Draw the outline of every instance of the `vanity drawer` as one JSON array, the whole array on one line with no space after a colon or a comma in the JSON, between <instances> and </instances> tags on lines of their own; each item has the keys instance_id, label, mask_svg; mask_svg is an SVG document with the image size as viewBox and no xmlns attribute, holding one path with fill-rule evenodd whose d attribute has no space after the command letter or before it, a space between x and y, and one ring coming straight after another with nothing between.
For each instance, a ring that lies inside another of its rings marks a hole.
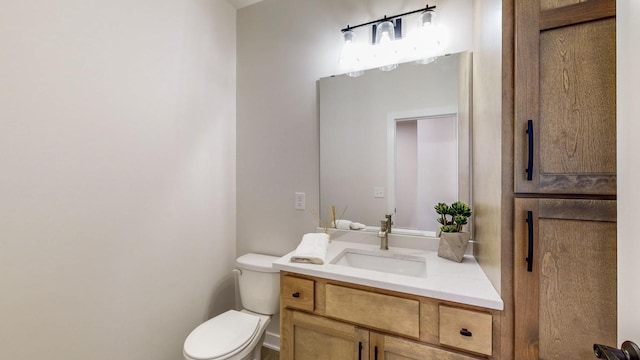
<instances>
[{"instance_id":1,"label":"vanity drawer","mask_svg":"<svg viewBox=\"0 0 640 360\"><path fill-rule=\"evenodd\" d=\"M325 288L325 310L327 316L383 330L416 338L419 338L419 302L415 300L339 286L328 283Z\"/></svg>"},{"instance_id":2,"label":"vanity drawer","mask_svg":"<svg viewBox=\"0 0 640 360\"><path fill-rule=\"evenodd\" d=\"M440 344L487 355L492 355L492 314L440 305L439 308L439 338Z\"/></svg>"},{"instance_id":3,"label":"vanity drawer","mask_svg":"<svg viewBox=\"0 0 640 360\"><path fill-rule=\"evenodd\" d=\"M284 307L299 309L311 312L314 310L314 280L305 279L287 275L284 275L281 280L281 302Z\"/></svg>"}]
</instances>

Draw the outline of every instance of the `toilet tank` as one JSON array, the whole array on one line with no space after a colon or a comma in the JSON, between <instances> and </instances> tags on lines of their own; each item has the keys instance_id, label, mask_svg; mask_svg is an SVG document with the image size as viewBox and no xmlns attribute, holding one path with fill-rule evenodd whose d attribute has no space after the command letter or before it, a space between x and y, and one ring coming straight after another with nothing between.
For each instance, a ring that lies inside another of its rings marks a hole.
<instances>
[{"instance_id":1,"label":"toilet tank","mask_svg":"<svg viewBox=\"0 0 640 360\"><path fill-rule=\"evenodd\" d=\"M249 253L239 257L236 262L236 266L240 271L238 277L239 291L243 308L250 311L262 314L271 315L279 312L279 299L280 283L279 270L273 268L272 263L279 257Z\"/></svg>"}]
</instances>

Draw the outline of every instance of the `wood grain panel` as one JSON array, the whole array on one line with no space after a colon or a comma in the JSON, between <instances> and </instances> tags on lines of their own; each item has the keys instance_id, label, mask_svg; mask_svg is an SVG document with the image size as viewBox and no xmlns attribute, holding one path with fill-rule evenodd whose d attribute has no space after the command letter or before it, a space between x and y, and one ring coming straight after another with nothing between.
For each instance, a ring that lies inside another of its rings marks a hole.
<instances>
[{"instance_id":1,"label":"wood grain panel","mask_svg":"<svg viewBox=\"0 0 640 360\"><path fill-rule=\"evenodd\" d=\"M615 80L615 19L607 19L544 32L540 35L540 88L541 94L540 119L541 172L560 174L581 174L604 173L615 174L616 166L615 141L616 137Z\"/></svg>"},{"instance_id":2,"label":"wood grain panel","mask_svg":"<svg viewBox=\"0 0 640 360\"><path fill-rule=\"evenodd\" d=\"M539 101L539 65L539 18L540 14L538 1L529 0L515 0L515 25L514 100L515 117L514 122L514 165L515 193L537 193L537 182L539 158L539 152L534 151L533 156L534 165L533 170L533 181L526 181L526 172L528 156L527 143L527 120L533 120L534 133L538 135Z\"/></svg>"},{"instance_id":3,"label":"wood grain panel","mask_svg":"<svg viewBox=\"0 0 640 360\"><path fill-rule=\"evenodd\" d=\"M314 281L315 283L315 307L314 312L318 314L323 315L325 314L325 282L323 281Z\"/></svg>"},{"instance_id":4,"label":"wood grain panel","mask_svg":"<svg viewBox=\"0 0 640 360\"><path fill-rule=\"evenodd\" d=\"M546 10L564 7L575 4L583 3L588 1L590 0L540 0L540 10Z\"/></svg>"},{"instance_id":5,"label":"wood grain panel","mask_svg":"<svg viewBox=\"0 0 640 360\"><path fill-rule=\"evenodd\" d=\"M281 305L285 307L294 308L304 310L311 312L314 310L314 282L315 281L286 275L281 277Z\"/></svg>"},{"instance_id":6,"label":"wood grain panel","mask_svg":"<svg viewBox=\"0 0 640 360\"><path fill-rule=\"evenodd\" d=\"M335 318L408 336L415 338L419 338L419 301L392 296L327 284L325 288L326 296L326 315Z\"/></svg>"},{"instance_id":7,"label":"wood grain panel","mask_svg":"<svg viewBox=\"0 0 640 360\"><path fill-rule=\"evenodd\" d=\"M439 321L439 335L441 344L477 353L488 355L492 355L492 318L491 314L467 310L445 306L440 306L439 310L440 314ZM470 332L472 336L463 336L460 332L464 329Z\"/></svg>"},{"instance_id":8,"label":"wood grain panel","mask_svg":"<svg viewBox=\"0 0 640 360\"><path fill-rule=\"evenodd\" d=\"M541 199L539 202L539 212L538 217L548 219L578 220L616 222L617 216L617 206L615 200L596 200L576 199L569 202L565 199Z\"/></svg>"},{"instance_id":9,"label":"wood grain panel","mask_svg":"<svg viewBox=\"0 0 640 360\"><path fill-rule=\"evenodd\" d=\"M526 0L516 0L515 91L514 163L515 193L609 195L614 195L616 191L616 169L615 36L615 17L611 17L610 11L600 14L604 19L592 21L540 32L540 25L544 15L548 17L551 13L541 14L536 1ZM550 10L556 17L553 21L573 22L586 20L583 10L611 7L610 0L597 0L592 2L564 7L559 10ZM533 121L533 180L527 180L525 172L528 156L528 143L526 128L528 119Z\"/></svg>"},{"instance_id":10,"label":"wood grain panel","mask_svg":"<svg viewBox=\"0 0 640 360\"><path fill-rule=\"evenodd\" d=\"M616 345L617 312L616 277L616 224L608 222L540 219L539 230L541 263L540 264L540 358L551 359L560 354L570 354L575 358L585 359L593 357L592 348L593 343L604 343L612 346Z\"/></svg>"},{"instance_id":11,"label":"wood grain panel","mask_svg":"<svg viewBox=\"0 0 640 360\"><path fill-rule=\"evenodd\" d=\"M513 346L513 317L514 313L513 294L514 289L513 256L513 237L514 185L514 118L515 114L514 99L514 66L515 56L514 52L515 40L515 8L514 0L502 0L502 123L501 205L501 217L498 223L500 227L500 265L501 269L499 290L505 308L494 319L494 356L498 359L514 359Z\"/></svg>"},{"instance_id":12,"label":"wood grain panel","mask_svg":"<svg viewBox=\"0 0 640 360\"><path fill-rule=\"evenodd\" d=\"M349 359L353 355L354 343L348 339L331 336L327 336L310 329L302 327L295 327L294 335L296 339L294 359L306 360L343 359Z\"/></svg>"},{"instance_id":13,"label":"wood grain panel","mask_svg":"<svg viewBox=\"0 0 640 360\"><path fill-rule=\"evenodd\" d=\"M352 359L360 359L365 360L370 358L370 334L369 330L360 328L356 328L356 340L355 338L356 344L355 353Z\"/></svg>"},{"instance_id":14,"label":"wood grain panel","mask_svg":"<svg viewBox=\"0 0 640 360\"><path fill-rule=\"evenodd\" d=\"M293 360L294 352L294 343L293 320L293 311L288 309L284 308L281 302L280 315L280 360Z\"/></svg>"},{"instance_id":15,"label":"wood grain panel","mask_svg":"<svg viewBox=\"0 0 640 360\"><path fill-rule=\"evenodd\" d=\"M292 315L293 355L293 359L300 360L341 359L357 358L357 339L360 339L354 326L324 318L296 311L288 310Z\"/></svg>"},{"instance_id":16,"label":"wood grain panel","mask_svg":"<svg viewBox=\"0 0 640 360\"><path fill-rule=\"evenodd\" d=\"M616 222L601 213L614 211L615 201L610 200L544 199L527 198L515 200L514 264L515 282L515 358L526 360L561 358L565 354L571 354L572 358L585 359L592 356L592 344L599 342L615 347L616 339L616 286ZM532 272L526 271L527 241L527 224L524 220L528 210L533 212L534 247ZM585 213L579 214L580 208Z\"/></svg>"},{"instance_id":17,"label":"wood grain panel","mask_svg":"<svg viewBox=\"0 0 640 360\"><path fill-rule=\"evenodd\" d=\"M435 344L439 343L439 324L438 303L435 301L421 301L420 306L420 341L427 342Z\"/></svg>"},{"instance_id":18,"label":"wood grain panel","mask_svg":"<svg viewBox=\"0 0 640 360\"><path fill-rule=\"evenodd\" d=\"M584 22L615 16L616 12L616 4L615 0L591 0L593 1L581 2L568 6L564 6L548 9L540 14L540 30L547 30L559 27L578 24Z\"/></svg>"},{"instance_id":19,"label":"wood grain panel","mask_svg":"<svg viewBox=\"0 0 640 360\"><path fill-rule=\"evenodd\" d=\"M384 336L384 341L382 354L383 356L378 359L385 360L393 360L398 359L407 360L423 360L427 359L448 360L467 360L478 359L475 357L465 355L436 348L430 346L391 336Z\"/></svg>"},{"instance_id":20,"label":"wood grain panel","mask_svg":"<svg viewBox=\"0 0 640 360\"><path fill-rule=\"evenodd\" d=\"M524 360L538 360L539 304L539 289L537 261L538 257L538 247L534 246L533 251L534 265L531 272L527 272L527 262L528 244L527 211L533 211L534 221L533 233L535 242L538 232L537 224L538 204L538 199L530 199L516 198L514 209L514 306L514 345L515 359Z\"/></svg>"}]
</instances>

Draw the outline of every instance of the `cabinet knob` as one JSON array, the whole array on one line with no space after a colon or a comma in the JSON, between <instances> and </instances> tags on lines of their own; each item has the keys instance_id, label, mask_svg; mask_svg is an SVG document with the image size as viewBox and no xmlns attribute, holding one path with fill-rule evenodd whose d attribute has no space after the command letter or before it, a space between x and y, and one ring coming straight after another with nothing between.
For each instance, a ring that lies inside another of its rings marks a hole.
<instances>
[{"instance_id":1,"label":"cabinet knob","mask_svg":"<svg viewBox=\"0 0 640 360\"><path fill-rule=\"evenodd\" d=\"M292 294L292 297L297 298L299 298L300 297L300 293L298 292L296 292Z\"/></svg>"},{"instance_id":2,"label":"cabinet knob","mask_svg":"<svg viewBox=\"0 0 640 360\"><path fill-rule=\"evenodd\" d=\"M472 332L471 332L467 329L466 328L462 328L460 331L460 335L468 337L471 337L472 336Z\"/></svg>"}]
</instances>

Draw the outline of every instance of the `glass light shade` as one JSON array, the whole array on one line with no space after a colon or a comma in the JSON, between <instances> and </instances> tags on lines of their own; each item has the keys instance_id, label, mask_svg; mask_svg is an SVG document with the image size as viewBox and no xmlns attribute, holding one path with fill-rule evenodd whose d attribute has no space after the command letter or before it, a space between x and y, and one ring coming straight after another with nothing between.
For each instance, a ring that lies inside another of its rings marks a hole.
<instances>
[{"instance_id":1,"label":"glass light shade","mask_svg":"<svg viewBox=\"0 0 640 360\"><path fill-rule=\"evenodd\" d=\"M418 19L418 25L419 27L428 26L432 24L432 20L434 13L431 11L425 11L420 14L420 15Z\"/></svg>"},{"instance_id":2,"label":"glass light shade","mask_svg":"<svg viewBox=\"0 0 640 360\"><path fill-rule=\"evenodd\" d=\"M342 50L339 61L340 65L343 66L348 76L353 77L357 77L363 75L364 71L362 70L364 66L361 60L361 55L362 51L358 48L360 47L355 43L355 34L350 30L343 32L344 42Z\"/></svg>"},{"instance_id":3,"label":"glass light shade","mask_svg":"<svg viewBox=\"0 0 640 360\"><path fill-rule=\"evenodd\" d=\"M414 51L415 52L414 56L418 58L417 63L426 64L433 62L434 58L439 55L440 49L440 45L437 27L434 23L435 14L431 11L425 11L418 17L418 29L413 35L412 39Z\"/></svg>"},{"instance_id":4,"label":"glass light shade","mask_svg":"<svg viewBox=\"0 0 640 360\"><path fill-rule=\"evenodd\" d=\"M395 69L398 67L397 60L397 50L393 40L396 38L394 23L390 21L384 21L376 25L376 42L374 46L375 48L374 52L376 60L381 66L378 68L383 71L390 71Z\"/></svg>"},{"instance_id":5,"label":"glass light shade","mask_svg":"<svg viewBox=\"0 0 640 360\"><path fill-rule=\"evenodd\" d=\"M384 21L376 25L376 44L379 44L390 41L395 40L395 29L394 24L390 21Z\"/></svg>"}]
</instances>

